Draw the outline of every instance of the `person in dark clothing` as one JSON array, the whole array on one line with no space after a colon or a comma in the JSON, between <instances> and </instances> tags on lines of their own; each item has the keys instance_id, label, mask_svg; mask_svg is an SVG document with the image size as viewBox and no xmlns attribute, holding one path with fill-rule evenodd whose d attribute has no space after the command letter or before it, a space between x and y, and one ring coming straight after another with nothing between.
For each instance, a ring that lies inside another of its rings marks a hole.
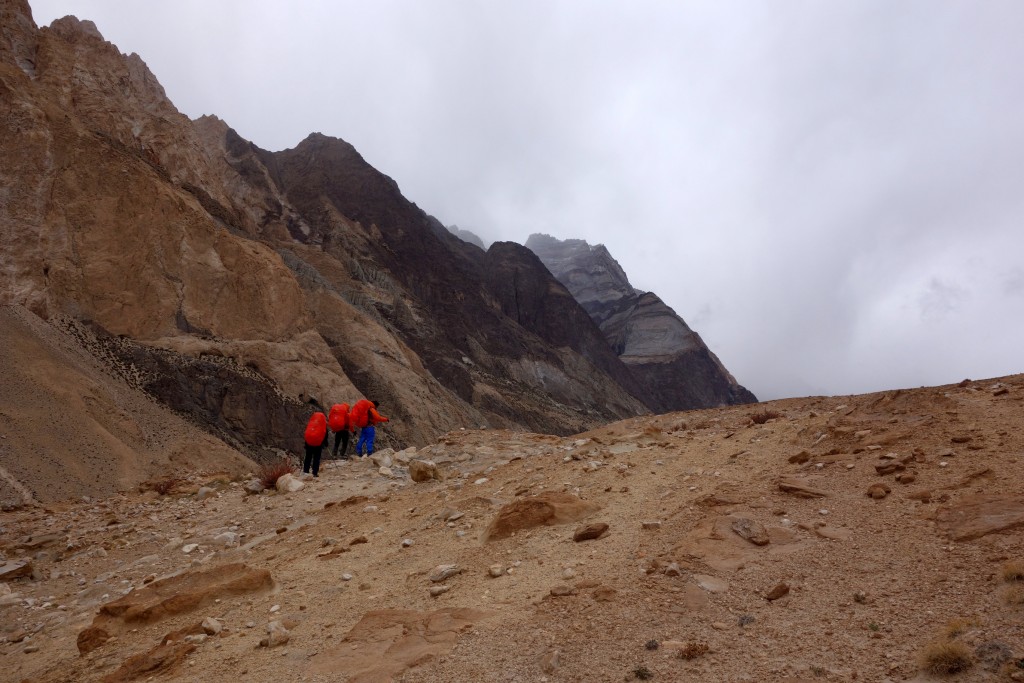
<instances>
[{"instance_id":1,"label":"person in dark clothing","mask_svg":"<svg viewBox=\"0 0 1024 683\"><path fill-rule=\"evenodd\" d=\"M327 418L322 412L316 412L311 418L304 434L305 446L305 455L303 463L303 473L309 473L311 468L313 477L318 477L319 468L322 450L324 446L329 446L329 436L330 432L327 427Z\"/></svg>"},{"instance_id":2,"label":"person in dark clothing","mask_svg":"<svg viewBox=\"0 0 1024 683\"><path fill-rule=\"evenodd\" d=\"M346 460L348 459L347 450L350 434L347 428L334 433L335 441L334 439L333 453L334 457L338 457L340 444L341 459Z\"/></svg>"}]
</instances>

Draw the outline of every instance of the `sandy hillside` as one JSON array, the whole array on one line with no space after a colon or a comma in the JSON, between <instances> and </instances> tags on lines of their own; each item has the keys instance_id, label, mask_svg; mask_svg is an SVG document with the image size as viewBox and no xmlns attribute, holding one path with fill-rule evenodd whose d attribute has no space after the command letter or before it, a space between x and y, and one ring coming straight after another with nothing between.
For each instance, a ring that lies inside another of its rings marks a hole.
<instances>
[{"instance_id":1,"label":"sandy hillside","mask_svg":"<svg viewBox=\"0 0 1024 683\"><path fill-rule=\"evenodd\" d=\"M249 460L220 441L191 426L132 387L123 379L112 376L82 345L82 340L16 306L0 307L0 503L7 507L32 501L47 502L87 496L109 496L120 490L136 488L141 482L166 476L182 470L211 470L239 474L253 468ZM84 336L83 329L70 326L69 330Z\"/></svg>"},{"instance_id":2,"label":"sandy hillside","mask_svg":"<svg viewBox=\"0 0 1024 683\"><path fill-rule=\"evenodd\" d=\"M153 493L16 510L0 517L6 588L0 587L2 680L58 681L193 680L218 681L904 681L945 680L922 670L924 664L956 669L953 680L1024 680L1024 375L860 396L811 398L634 419L568 438L495 431L456 432L418 453L378 454L378 461L332 462L299 492L247 494L245 482L194 478L164 496ZM431 459L445 479L413 483L403 463L413 458ZM588 526L597 538L573 541Z\"/></svg>"}]
</instances>

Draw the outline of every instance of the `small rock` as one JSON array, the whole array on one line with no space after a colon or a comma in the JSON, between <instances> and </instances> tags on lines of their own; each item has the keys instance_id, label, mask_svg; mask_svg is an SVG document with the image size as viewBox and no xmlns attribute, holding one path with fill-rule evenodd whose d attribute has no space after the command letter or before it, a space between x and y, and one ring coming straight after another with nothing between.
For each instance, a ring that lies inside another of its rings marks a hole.
<instances>
[{"instance_id":1,"label":"small rock","mask_svg":"<svg viewBox=\"0 0 1024 683\"><path fill-rule=\"evenodd\" d=\"M436 465L433 461L417 460L410 460L408 467L409 473L412 480L419 483L434 480L440 480L441 476Z\"/></svg>"},{"instance_id":2,"label":"small rock","mask_svg":"<svg viewBox=\"0 0 1024 683\"><path fill-rule=\"evenodd\" d=\"M654 520L650 521L642 521L642 529L647 530L657 530L661 528L662 522L658 520Z\"/></svg>"},{"instance_id":3,"label":"small rock","mask_svg":"<svg viewBox=\"0 0 1024 683\"><path fill-rule=\"evenodd\" d=\"M488 478L484 477L475 480L474 483L476 485L481 485L488 482L489 480Z\"/></svg>"},{"instance_id":4,"label":"small rock","mask_svg":"<svg viewBox=\"0 0 1024 683\"><path fill-rule=\"evenodd\" d=\"M349 543L349 545L353 545L362 544L368 543L368 539L365 535L361 535L352 539Z\"/></svg>"},{"instance_id":5,"label":"small rock","mask_svg":"<svg viewBox=\"0 0 1024 683\"><path fill-rule=\"evenodd\" d=\"M664 575L672 577L676 577L681 576L683 572L680 566L675 562L671 562L665 567L663 571Z\"/></svg>"},{"instance_id":6,"label":"small rock","mask_svg":"<svg viewBox=\"0 0 1024 683\"><path fill-rule=\"evenodd\" d=\"M713 622L711 627L717 630L724 630L728 629L728 624L721 622Z\"/></svg>"},{"instance_id":7,"label":"small rock","mask_svg":"<svg viewBox=\"0 0 1024 683\"><path fill-rule=\"evenodd\" d=\"M238 546L240 541L240 535L234 532L226 531L214 537L215 543L225 548L229 548Z\"/></svg>"},{"instance_id":8,"label":"small rock","mask_svg":"<svg viewBox=\"0 0 1024 683\"><path fill-rule=\"evenodd\" d=\"M444 593L448 592L452 587L446 584L441 585L431 586L429 589L429 593L431 597L437 597Z\"/></svg>"},{"instance_id":9,"label":"small rock","mask_svg":"<svg viewBox=\"0 0 1024 683\"><path fill-rule=\"evenodd\" d=\"M891 491L890 487L882 483L874 483L867 489L866 495L874 499L884 499Z\"/></svg>"},{"instance_id":10,"label":"small rock","mask_svg":"<svg viewBox=\"0 0 1024 683\"><path fill-rule=\"evenodd\" d=\"M907 468L903 463L887 461L878 463L874 466L877 473L882 476L903 471Z\"/></svg>"},{"instance_id":11,"label":"small rock","mask_svg":"<svg viewBox=\"0 0 1024 683\"><path fill-rule=\"evenodd\" d=\"M854 601L859 604L867 604L867 594L863 591L856 591L853 596Z\"/></svg>"},{"instance_id":12,"label":"small rock","mask_svg":"<svg viewBox=\"0 0 1024 683\"><path fill-rule=\"evenodd\" d=\"M388 467L382 466L378 469L378 473L383 476L390 478L394 478L394 473L392 469Z\"/></svg>"},{"instance_id":13,"label":"small rock","mask_svg":"<svg viewBox=\"0 0 1024 683\"><path fill-rule=\"evenodd\" d=\"M216 490L210 487L204 486L197 491L196 496L196 500L203 501L209 498L217 496Z\"/></svg>"},{"instance_id":14,"label":"small rock","mask_svg":"<svg viewBox=\"0 0 1024 683\"><path fill-rule=\"evenodd\" d=\"M906 498L913 500L917 500L923 502L930 502L932 495L930 491L931 490L923 489L908 494Z\"/></svg>"},{"instance_id":15,"label":"small rock","mask_svg":"<svg viewBox=\"0 0 1024 683\"><path fill-rule=\"evenodd\" d=\"M406 548L411 547L414 543L413 539L405 538L407 539L403 539L401 543L401 547Z\"/></svg>"},{"instance_id":16,"label":"small rock","mask_svg":"<svg viewBox=\"0 0 1024 683\"><path fill-rule=\"evenodd\" d=\"M200 644L204 642L208 637L206 633L200 634L192 634L185 636L184 641L195 644Z\"/></svg>"},{"instance_id":17,"label":"small rock","mask_svg":"<svg viewBox=\"0 0 1024 683\"><path fill-rule=\"evenodd\" d=\"M275 485L276 490L281 493L289 493L296 492L305 487L305 483L301 481L296 477L291 474L285 474L278 478Z\"/></svg>"},{"instance_id":18,"label":"small rock","mask_svg":"<svg viewBox=\"0 0 1024 683\"><path fill-rule=\"evenodd\" d=\"M489 567L488 572L489 576L493 578L497 578L505 574L505 569L502 565L498 564L494 564Z\"/></svg>"},{"instance_id":19,"label":"small rock","mask_svg":"<svg viewBox=\"0 0 1024 683\"><path fill-rule=\"evenodd\" d=\"M264 486L259 480L253 479L246 482L244 486L244 491L248 494L253 495L262 493Z\"/></svg>"},{"instance_id":20,"label":"small rock","mask_svg":"<svg viewBox=\"0 0 1024 683\"><path fill-rule=\"evenodd\" d=\"M211 617L207 617L202 621L201 626L205 634L210 635L217 635L222 632L223 626L219 619Z\"/></svg>"},{"instance_id":21,"label":"small rock","mask_svg":"<svg viewBox=\"0 0 1024 683\"><path fill-rule=\"evenodd\" d=\"M597 539L609 529L609 525L605 523L595 523L580 528L575 531L573 538L574 542L579 542Z\"/></svg>"},{"instance_id":22,"label":"small rock","mask_svg":"<svg viewBox=\"0 0 1024 683\"><path fill-rule=\"evenodd\" d=\"M270 613L275 613L281 610L280 605L276 604L269 609Z\"/></svg>"},{"instance_id":23,"label":"small rock","mask_svg":"<svg viewBox=\"0 0 1024 683\"><path fill-rule=\"evenodd\" d=\"M561 584L551 588L549 592L551 596L557 597L561 597L575 595L577 592L575 588L571 586L563 584Z\"/></svg>"},{"instance_id":24,"label":"small rock","mask_svg":"<svg viewBox=\"0 0 1024 683\"><path fill-rule=\"evenodd\" d=\"M266 647L274 647L288 643L290 639L290 634L287 628L283 625L281 621L276 620L268 623L267 628L268 637L265 639L267 642Z\"/></svg>"},{"instance_id":25,"label":"small rock","mask_svg":"<svg viewBox=\"0 0 1024 683\"><path fill-rule=\"evenodd\" d=\"M458 574L462 573L462 569L456 564L443 564L435 567L431 572L428 577L431 582L438 583Z\"/></svg>"},{"instance_id":26,"label":"small rock","mask_svg":"<svg viewBox=\"0 0 1024 683\"><path fill-rule=\"evenodd\" d=\"M772 601L782 598L790 592L790 586L784 582L780 582L768 592L765 596L767 600Z\"/></svg>"},{"instance_id":27,"label":"small rock","mask_svg":"<svg viewBox=\"0 0 1024 683\"><path fill-rule=\"evenodd\" d=\"M552 650L543 655L540 660L540 667L543 672L550 675L555 673L559 666L560 654L558 650Z\"/></svg>"},{"instance_id":28,"label":"small rock","mask_svg":"<svg viewBox=\"0 0 1024 683\"><path fill-rule=\"evenodd\" d=\"M34 644L30 644L25 647L23 651L24 653L29 654L39 651L40 647Z\"/></svg>"},{"instance_id":29,"label":"small rock","mask_svg":"<svg viewBox=\"0 0 1024 683\"><path fill-rule=\"evenodd\" d=\"M196 550L200 546L195 543L191 543L185 545L181 548L183 553L189 554Z\"/></svg>"},{"instance_id":30,"label":"small rock","mask_svg":"<svg viewBox=\"0 0 1024 683\"><path fill-rule=\"evenodd\" d=\"M353 576L352 574L348 573L344 573L341 575L341 579L346 582L352 580Z\"/></svg>"},{"instance_id":31,"label":"small rock","mask_svg":"<svg viewBox=\"0 0 1024 683\"><path fill-rule=\"evenodd\" d=\"M767 545L770 541L768 533L765 527L759 522L745 518L741 518L734 521L730 528L741 537L756 545L761 546Z\"/></svg>"},{"instance_id":32,"label":"small rock","mask_svg":"<svg viewBox=\"0 0 1024 683\"><path fill-rule=\"evenodd\" d=\"M914 482L917 478L915 474L911 472L906 472L898 474L895 479L898 483L906 485Z\"/></svg>"},{"instance_id":33,"label":"small rock","mask_svg":"<svg viewBox=\"0 0 1024 683\"><path fill-rule=\"evenodd\" d=\"M575 570L571 568L565 568L562 573L562 578L566 580L570 579L575 578L576 574Z\"/></svg>"},{"instance_id":34,"label":"small rock","mask_svg":"<svg viewBox=\"0 0 1024 683\"><path fill-rule=\"evenodd\" d=\"M810 453L805 450L793 455L788 458L788 462L792 464L804 464L810 460Z\"/></svg>"}]
</instances>

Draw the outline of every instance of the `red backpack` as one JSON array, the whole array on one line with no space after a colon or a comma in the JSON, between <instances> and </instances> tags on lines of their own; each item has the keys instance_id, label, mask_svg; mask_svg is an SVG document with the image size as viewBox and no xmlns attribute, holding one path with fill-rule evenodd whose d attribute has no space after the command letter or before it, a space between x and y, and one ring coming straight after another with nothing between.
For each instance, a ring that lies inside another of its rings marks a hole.
<instances>
[{"instance_id":1,"label":"red backpack","mask_svg":"<svg viewBox=\"0 0 1024 683\"><path fill-rule=\"evenodd\" d=\"M337 432L348 429L349 406L346 402L342 404L335 404L331 407L328 418L328 425L332 431Z\"/></svg>"},{"instance_id":2,"label":"red backpack","mask_svg":"<svg viewBox=\"0 0 1024 683\"><path fill-rule=\"evenodd\" d=\"M325 439L327 427L327 417L321 412L315 412L310 418L305 429L304 436L306 445L313 446L321 446Z\"/></svg>"},{"instance_id":3,"label":"red backpack","mask_svg":"<svg viewBox=\"0 0 1024 683\"><path fill-rule=\"evenodd\" d=\"M351 426L360 428L367 427L369 420L369 410L373 405L368 399L361 399L354 404L349 415Z\"/></svg>"}]
</instances>

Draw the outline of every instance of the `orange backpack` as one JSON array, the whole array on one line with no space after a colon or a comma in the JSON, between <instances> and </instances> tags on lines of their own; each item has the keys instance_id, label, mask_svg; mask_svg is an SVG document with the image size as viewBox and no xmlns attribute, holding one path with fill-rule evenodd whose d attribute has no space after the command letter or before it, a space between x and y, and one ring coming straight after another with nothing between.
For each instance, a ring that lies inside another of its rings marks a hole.
<instances>
[{"instance_id":1,"label":"orange backpack","mask_svg":"<svg viewBox=\"0 0 1024 683\"><path fill-rule=\"evenodd\" d=\"M313 446L321 446L325 439L327 427L327 417L321 412L316 412L310 418L305 429L304 436L306 445Z\"/></svg>"},{"instance_id":2,"label":"orange backpack","mask_svg":"<svg viewBox=\"0 0 1024 683\"><path fill-rule=\"evenodd\" d=\"M354 404L349 415L351 426L360 428L367 427L369 420L369 410L373 405L368 399L361 399Z\"/></svg>"},{"instance_id":3,"label":"orange backpack","mask_svg":"<svg viewBox=\"0 0 1024 683\"><path fill-rule=\"evenodd\" d=\"M345 403L341 404L336 404L331 407L328 418L328 425L332 431L337 432L344 430L348 428L348 421L349 405Z\"/></svg>"}]
</instances>

